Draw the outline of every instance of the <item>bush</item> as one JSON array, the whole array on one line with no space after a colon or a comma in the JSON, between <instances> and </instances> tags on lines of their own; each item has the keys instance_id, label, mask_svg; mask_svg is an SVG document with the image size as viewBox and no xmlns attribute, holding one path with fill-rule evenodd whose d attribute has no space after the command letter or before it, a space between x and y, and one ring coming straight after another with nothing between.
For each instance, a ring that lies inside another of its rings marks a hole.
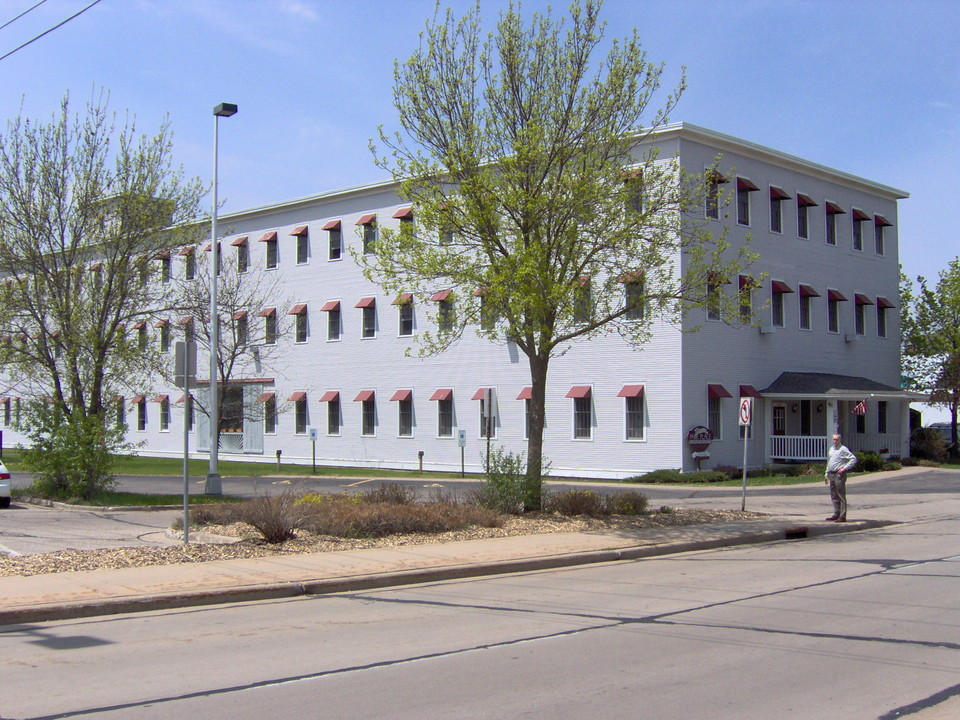
<instances>
[{"instance_id":1,"label":"bush","mask_svg":"<svg viewBox=\"0 0 960 720\"><path fill-rule=\"evenodd\" d=\"M277 544L295 537L295 531L303 527L309 514L308 509L311 505L300 502L300 498L293 490L288 490L278 495L256 497L246 502L233 506L233 520L244 522L255 528L267 543Z\"/></svg>"},{"instance_id":2,"label":"bush","mask_svg":"<svg viewBox=\"0 0 960 720\"><path fill-rule=\"evenodd\" d=\"M856 453L857 461L856 469L865 472L875 472L881 470L884 464L884 460L878 453L871 451Z\"/></svg>"},{"instance_id":3,"label":"bush","mask_svg":"<svg viewBox=\"0 0 960 720\"><path fill-rule=\"evenodd\" d=\"M605 499L605 503L607 511L612 514L627 515L641 515L646 514L648 507L648 497L641 493L636 491L619 491L608 495Z\"/></svg>"},{"instance_id":4,"label":"bush","mask_svg":"<svg viewBox=\"0 0 960 720\"><path fill-rule=\"evenodd\" d=\"M521 514L525 506L526 490L525 486L526 476L526 465L523 453L513 453L499 446L491 449L485 481L478 488L475 497L476 504L483 508L510 514Z\"/></svg>"},{"instance_id":5,"label":"bush","mask_svg":"<svg viewBox=\"0 0 960 720\"><path fill-rule=\"evenodd\" d=\"M646 484L658 484L675 483L688 484L718 482L730 479L726 473L715 470L707 470L684 473L678 469L661 469L624 479L623 482Z\"/></svg>"},{"instance_id":6,"label":"bush","mask_svg":"<svg viewBox=\"0 0 960 720\"><path fill-rule=\"evenodd\" d=\"M42 497L67 500L72 499L88 500L100 492L113 489L115 481L112 471L114 453L130 447L123 442L123 427L118 428L112 420L99 415L83 415L78 411L68 414L55 405L47 402L36 402L29 405L25 414L26 435L31 439L31 447L21 448L21 460L23 467L35 476L30 491Z\"/></svg>"},{"instance_id":7,"label":"bush","mask_svg":"<svg viewBox=\"0 0 960 720\"><path fill-rule=\"evenodd\" d=\"M553 512L568 516L586 515L596 517L609 514L606 502L600 494L593 490L575 489L552 494L545 499L544 510L548 512Z\"/></svg>"},{"instance_id":8,"label":"bush","mask_svg":"<svg viewBox=\"0 0 960 720\"><path fill-rule=\"evenodd\" d=\"M910 455L914 458L941 462L946 458L948 447L941 433L933 428L917 428L911 435Z\"/></svg>"},{"instance_id":9,"label":"bush","mask_svg":"<svg viewBox=\"0 0 960 720\"><path fill-rule=\"evenodd\" d=\"M369 489L360 495L360 499L365 502L370 502L374 503L379 502L398 505L408 505L416 502L416 491L411 487L397 483L387 483L377 488Z\"/></svg>"},{"instance_id":10,"label":"bush","mask_svg":"<svg viewBox=\"0 0 960 720\"><path fill-rule=\"evenodd\" d=\"M719 465L712 469L716 472L721 472L728 476L729 479L736 479L742 476L742 470L736 467L729 465Z\"/></svg>"},{"instance_id":11,"label":"bush","mask_svg":"<svg viewBox=\"0 0 960 720\"><path fill-rule=\"evenodd\" d=\"M887 471L891 471L900 470L902 467L901 463L894 461L890 461L883 464L882 470Z\"/></svg>"}]
</instances>

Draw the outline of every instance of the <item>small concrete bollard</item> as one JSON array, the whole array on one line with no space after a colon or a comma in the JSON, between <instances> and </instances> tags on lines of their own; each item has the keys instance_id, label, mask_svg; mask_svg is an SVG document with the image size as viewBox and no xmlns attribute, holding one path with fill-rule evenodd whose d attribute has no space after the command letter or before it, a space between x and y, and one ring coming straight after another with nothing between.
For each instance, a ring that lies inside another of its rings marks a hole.
<instances>
[{"instance_id":1,"label":"small concrete bollard","mask_svg":"<svg viewBox=\"0 0 960 720\"><path fill-rule=\"evenodd\" d=\"M420 450L419 452L418 450L419 472L422 473L423 471L423 463L424 451Z\"/></svg>"},{"instance_id":2,"label":"small concrete bollard","mask_svg":"<svg viewBox=\"0 0 960 720\"><path fill-rule=\"evenodd\" d=\"M278 472L280 471L281 463L281 456L282 450L278 449L276 452L276 468Z\"/></svg>"}]
</instances>

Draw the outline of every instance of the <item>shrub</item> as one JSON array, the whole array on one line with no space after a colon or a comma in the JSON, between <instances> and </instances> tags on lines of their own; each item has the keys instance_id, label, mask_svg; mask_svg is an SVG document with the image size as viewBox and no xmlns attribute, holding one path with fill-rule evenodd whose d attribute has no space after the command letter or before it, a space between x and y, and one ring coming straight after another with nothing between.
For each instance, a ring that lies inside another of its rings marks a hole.
<instances>
[{"instance_id":1,"label":"shrub","mask_svg":"<svg viewBox=\"0 0 960 720\"><path fill-rule=\"evenodd\" d=\"M940 432L933 428L917 428L911 435L910 453L913 458L942 462L946 458L948 449L947 444Z\"/></svg>"},{"instance_id":2,"label":"shrub","mask_svg":"<svg viewBox=\"0 0 960 720\"><path fill-rule=\"evenodd\" d=\"M547 497L544 503L544 510L568 516L586 515L596 517L609 514L606 503L601 495L594 490L574 489L552 494Z\"/></svg>"},{"instance_id":3,"label":"shrub","mask_svg":"<svg viewBox=\"0 0 960 720\"><path fill-rule=\"evenodd\" d=\"M518 514L524 511L526 492L525 484L526 476L524 453L513 453L499 446L491 449L485 480L476 491L475 503L483 508L511 514Z\"/></svg>"},{"instance_id":4,"label":"shrub","mask_svg":"<svg viewBox=\"0 0 960 720\"><path fill-rule=\"evenodd\" d=\"M742 473L740 469L731 465L719 465L712 469L716 472L720 472L726 474L729 479L735 479L742 476Z\"/></svg>"},{"instance_id":5,"label":"shrub","mask_svg":"<svg viewBox=\"0 0 960 720\"><path fill-rule=\"evenodd\" d=\"M882 469L884 462L882 458L878 453L871 451L856 453L857 461L856 469L865 472L875 472Z\"/></svg>"},{"instance_id":6,"label":"shrub","mask_svg":"<svg viewBox=\"0 0 960 720\"><path fill-rule=\"evenodd\" d=\"M411 487L397 483L388 483L366 491L360 495L360 499L365 502L380 502L398 505L407 505L416 502L416 491Z\"/></svg>"},{"instance_id":7,"label":"shrub","mask_svg":"<svg viewBox=\"0 0 960 720\"><path fill-rule=\"evenodd\" d=\"M42 497L58 499L77 499L88 500L100 492L113 489L115 481L112 471L113 453L130 447L123 442L123 428L118 428L115 423L101 415L84 415L79 412L67 413L57 406L46 402L29 403L24 422L27 427L26 433L32 445L21 449L21 461L24 468L34 475L31 491Z\"/></svg>"},{"instance_id":8,"label":"shrub","mask_svg":"<svg viewBox=\"0 0 960 720\"><path fill-rule=\"evenodd\" d=\"M629 515L642 515L646 513L648 508L648 498L642 493L635 491L619 491L606 496L605 501L607 511L612 514Z\"/></svg>"},{"instance_id":9,"label":"shrub","mask_svg":"<svg viewBox=\"0 0 960 720\"><path fill-rule=\"evenodd\" d=\"M233 506L234 510L232 514L234 520L244 522L255 528L267 543L276 544L294 538L296 530L304 527L308 514L309 504L301 503L298 495L290 489L278 495L256 497L246 502Z\"/></svg>"},{"instance_id":10,"label":"shrub","mask_svg":"<svg viewBox=\"0 0 960 720\"><path fill-rule=\"evenodd\" d=\"M889 461L884 463L882 470L887 471L893 471L898 470L902 468L900 462L893 461Z\"/></svg>"}]
</instances>

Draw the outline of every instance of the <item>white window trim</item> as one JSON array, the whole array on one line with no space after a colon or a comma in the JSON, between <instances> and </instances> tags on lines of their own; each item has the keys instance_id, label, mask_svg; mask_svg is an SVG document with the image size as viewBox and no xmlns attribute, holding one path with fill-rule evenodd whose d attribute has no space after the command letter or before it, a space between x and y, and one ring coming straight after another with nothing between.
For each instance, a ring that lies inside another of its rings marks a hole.
<instances>
[{"instance_id":1,"label":"white window trim","mask_svg":"<svg viewBox=\"0 0 960 720\"><path fill-rule=\"evenodd\" d=\"M642 411L642 436L638 438L631 438L627 437L628 422L627 421L627 405L629 398L625 397L621 398L622 402L622 409L623 431L622 436L623 442L630 443L647 443L648 439L647 435L648 419L647 390L647 383L639 381L634 381L622 383L625 385L644 385L644 393L640 396Z\"/></svg>"},{"instance_id":2,"label":"white window trim","mask_svg":"<svg viewBox=\"0 0 960 720\"><path fill-rule=\"evenodd\" d=\"M590 417L589 430L590 432L589 437L576 437L576 431L577 427L576 422L576 408L577 398L570 398L570 410L571 414L570 439L575 442L593 442L595 438L595 433L594 429L597 418L597 414L594 401L594 394L595 390L592 384L590 386L591 390L588 398L585 398L589 401Z\"/></svg>"}]
</instances>

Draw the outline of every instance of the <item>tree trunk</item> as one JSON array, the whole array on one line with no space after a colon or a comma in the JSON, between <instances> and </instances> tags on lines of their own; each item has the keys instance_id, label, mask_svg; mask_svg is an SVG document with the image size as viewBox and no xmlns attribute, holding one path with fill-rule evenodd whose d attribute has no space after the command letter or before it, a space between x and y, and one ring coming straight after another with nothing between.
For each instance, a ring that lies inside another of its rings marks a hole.
<instances>
[{"instance_id":1,"label":"tree trunk","mask_svg":"<svg viewBox=\"0 0 960 720\"><path fill-rule=\"evenodd\" d=\"M542 474L544 462L543 449L543 437L545 421L545 390L550 356L541 357L532 355L528 357L532 387L529 417L526 483L524 498L524 508L529 511L542 509Z\"/></svg>"}]
</instances>

